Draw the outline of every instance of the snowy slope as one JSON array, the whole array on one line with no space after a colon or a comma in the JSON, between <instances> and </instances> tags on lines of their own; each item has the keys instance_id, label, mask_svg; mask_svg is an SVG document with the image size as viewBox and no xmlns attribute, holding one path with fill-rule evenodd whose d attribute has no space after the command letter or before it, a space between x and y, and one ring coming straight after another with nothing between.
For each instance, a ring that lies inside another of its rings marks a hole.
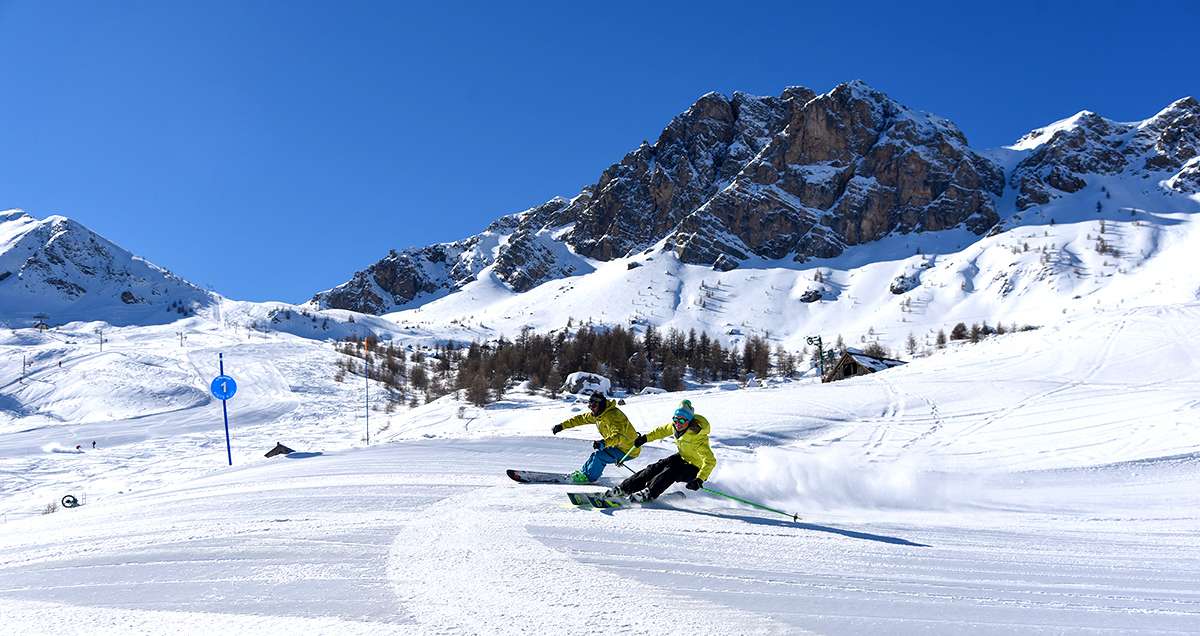
<instances>
[{"instance_id":1,"label":"snowy slope","mask_svg":"<svg viewBox=\"0 0 1200 636\"><path fill-rule=\"evenodd\" d=\"M1114 310L1062 321L1056 326L990 338L977 345L960 345L883 373L826 384L799 382L733 391L721 387L704 391L632 397L624 410L641 431L662 423L682 396L693 400L699 410L722 423L713 438L731 451L752 454L758 446L795 453L797 466L830 450L868 464L892 464L915 455L926 469L978 472L1064 469L1185 454L1200 447L1200 430L1190 424L1200 412L1200 402L1188 392L1200 384L1200 349L1188 336L1200 321L1200 304ZM517 402L491 409L469 411L469 424L457 418L447 397L441 409L435 403L418 410L390 432L388 439L500 435L545 435L546 425L572 414L561 405Z\"/></svg>"},{"instance_id":2,"label":"snowy slope","mask_svg":"<svg viewBox=\"0 0 1200 636\"><path fill-rule=\"evenodd\" d=\"M620 632L781 633L939 633L1188 632L1200 623L1199 429L1200 347L1186 336L1200 328L1200 304L1116 309L944 351L901 368L829 385L793 382L758 389L695 391L688 396L713 423L719 465L709 485L802 514L801 523L697 494L675 504L604 514L566 506L562 487L519 486L504 478L503 467L570 470L587 454L594 432L581 428L551 439L549 425L581 410L575 404L519 395L481 411L444 398L393 422L376 436L392 443L360 449L359 392L329 380L331 352L308 339L212 329L191 337L183 348L165 327L137 330L113 352L173 358L207 380L219 349L243 388L231 403L236 466L226 469L218 404L208 403L157 416L74 424L22 418L0 435L4 521L0 528L0 609L19 633L111 633L248 629L269 633L567 633L603 625ZM663 421L680 395L632 397L624 409L641 431ZM25 514L70 491L87 495L85 506L44 516ZM98 450L63 454L44 446L95 436L102 441ZM268 460L259 456L278 439L306 453ZM647 460L665 454L661 441L647 450Z\"/></svg>"},{"instance_id":3,"label":"snowy slope","mask_svg":"<svg viewBox=\"0 0 1200 636\"><path fill-rule=\"evenodd\" d=\"M724 272L681 263L668 252L595 264L595 273L550 282L518 295L485 275L454 294L415 309L384 316L404 328L433 331L461 340L513 337L526 324L542 331L587 319L600 323L701 330L734 344L750 334L766 335L795 351L803 348L806 335L822 335L830 344L839 334L850 344L878 341L900 352L910 332L922 349L933 344L938 329L948 331L958 321L1041 325L1104 308L1196 300L1200 287L1200 272L1189 265L1200 243L1195 213L1123 212L1100 216L1084 211L1073 213L1070 198L1045 213L1058 217L1053 225L1014 221L1012 229L981 239L960 231L892 237L834 259L810 262L803 267L776 262ZM803 302L806 292L818 295L816 302Z\"/></svg>"}]
</instances>

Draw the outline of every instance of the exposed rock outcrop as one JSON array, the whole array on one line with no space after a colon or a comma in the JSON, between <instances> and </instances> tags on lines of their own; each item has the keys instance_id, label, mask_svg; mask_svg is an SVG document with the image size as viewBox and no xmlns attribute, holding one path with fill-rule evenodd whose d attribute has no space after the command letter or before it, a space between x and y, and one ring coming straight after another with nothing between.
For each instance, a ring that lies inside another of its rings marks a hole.
<instances>
[{"instance_id":1,"label":"exposed rock outcrop","mask_svg":"<svg viewBox=\"0 0 1200 636\"><path fill-rule=\"evenodd\" d=\"M753 255L770 259L837 256L847 246L878 240L890 233L946 229L961 224L980 234L998 220L990 195L1002 193L1004 176L998 166L969 149L962 133L947 120L909 110L862 83L853 81L793 108L786 126L734 180L682 224L675 238L680 257L689 262L709 262L722 252L741 259Z\"/></svg>"},{"instance_id":2,"label":"exposed rock outcrop","mask_svg":"<svg viewBox=\"0 0 1200 636\"><path fill-rule=\"evenodd\" d=\"M1022 210L1038 205L1043 205L1064 194L1077 192L1087 186L1089 175L1115 175L1125 173L1135 177L1155 177L1167 180L1170 188L1187 193L1197 192L1194 182L1185 172L1193 171L1188 162L1200 154L1200 102L1189 96L1177 101L1143 122L1125 123L1114 122L1089 111L1083 111L1046 129L1035 131L1018 142L1016 147L1033 146L1032 140L1039 142L1014 170L1009 183L1018 190L1017 207Z\"/></svg>"}]
</instances>

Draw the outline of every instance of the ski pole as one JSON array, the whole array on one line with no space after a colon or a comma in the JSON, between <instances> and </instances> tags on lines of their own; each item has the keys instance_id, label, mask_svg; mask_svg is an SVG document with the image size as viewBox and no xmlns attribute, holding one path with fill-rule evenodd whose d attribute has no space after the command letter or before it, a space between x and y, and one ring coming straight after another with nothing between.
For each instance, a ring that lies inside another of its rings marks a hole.
<instances>
[{"instance_id":1,"label":"ski pole","mask_svg":"<svg viewBox=\"0 0 1200 636\"><path fill-rule=\"evenodd\" d=\"M632 473L638 472L626 465L625 462L626 460L636 447L634 447L629 450L617 463L620 466L624 467Z\"/></svg>"},{"instance_id":2,"label":"ski pole","mask_svg":"<svg viewBox=\"0 0 1200 636\"><path fill-rule=\"evenodd\" d=\"M731 495L706 487L700 489L711 494L723 497L763 510L783 515L787 517L791 517L794 522L799 522L798 514L789 513L779 510L757 503Z\"/></svg>"}]
</instances>

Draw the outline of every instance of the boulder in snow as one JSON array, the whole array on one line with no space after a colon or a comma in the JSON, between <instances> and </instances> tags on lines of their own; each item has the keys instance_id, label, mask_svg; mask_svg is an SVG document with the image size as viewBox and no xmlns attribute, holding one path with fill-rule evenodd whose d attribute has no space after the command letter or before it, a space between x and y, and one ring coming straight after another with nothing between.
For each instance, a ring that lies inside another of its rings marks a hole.
<instances>
[{"instance_id":1,"label":"boulder in snow","mask_svg":"<svg viewBox=\"0 0 1200 636\"><path fill-rule=\"evenodd\" d=\"M805 303L811 303L822 299L823 295L822 291L818 289L809 289L800 296L799 301Z\"/></svg>"},{"instance_id":2,"label":"boulder in snow","mask_svg":"<svg viewBox=\"0 0 1200 636\"><path fill-rule=\"evenodd\" d=\"M575 372L568 375L560 389L562 393L582 394L589 395L594 392L599 391L607 396L611 391L611 381L603 376L594 373L584 372Z\"/></svg>"}]
</instances>

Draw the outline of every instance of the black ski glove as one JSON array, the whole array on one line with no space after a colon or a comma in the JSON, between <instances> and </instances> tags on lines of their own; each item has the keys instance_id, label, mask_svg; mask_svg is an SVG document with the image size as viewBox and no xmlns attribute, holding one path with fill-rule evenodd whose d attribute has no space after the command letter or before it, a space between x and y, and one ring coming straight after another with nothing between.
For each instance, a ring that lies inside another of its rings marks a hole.
<instances>
[{"instance_id":1,"label":"black ski glove","mask_svg":"<svg viewBox=\"0 0 1200 636\"><path fill-rule=\"evenodd\" d=\"M635 439L633 443L634 447L640 447L647 443L647 438L645 434L639 434Z\"/></svg>"},{"instance_id":2,"label":"black ski glove","mask_svg":"<svg viewBox=\"0 0 1200 636\"><path fill-rule=\"evenodd\" d=\"M600 450L604 445L604 441L602 440L595 440L593 443L593 448L596 450Z\"/></svg>"},{"instance_id":3,"label":"black ski glove","mask_svg":"<svg viewBox=\"0 0 1200 636\"><path fill-rule=\"evenodd\" d=\"M561 432L564 428L562 424L560 423L555 425L554 425L552 429L552 434L556 435Z\"/></svg>"},{"instance_id":4,"label":"black ski glove","mask_svg":"<svg viewBox=\"0 0 1200 636\"><path fill-rule=\"evenodd\" d=\"M698 478L694 478L687 483L686 486L687 489L695 491L700 489L703 487L704 481Z\"/></svg>"}]
</instances>

